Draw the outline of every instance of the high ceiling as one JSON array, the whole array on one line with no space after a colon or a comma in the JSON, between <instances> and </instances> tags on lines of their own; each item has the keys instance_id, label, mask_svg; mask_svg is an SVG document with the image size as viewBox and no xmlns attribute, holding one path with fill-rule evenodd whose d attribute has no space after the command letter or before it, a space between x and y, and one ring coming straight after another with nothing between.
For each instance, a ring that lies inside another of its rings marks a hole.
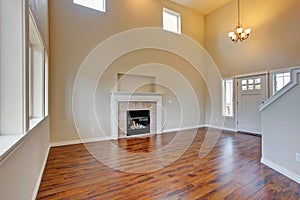
<instances>
[{"instance_id":1,"label":"high ceiling","mask_svg":"<svg viewBox=\"0 0 300 200\"><path fill-rule=\"evenodd\" d=\"M221 7L230 1L232 0L171 0L171 1L183 6L194 10L204 15L206 15L215 10Z\"/></svg>"}]
</instances>

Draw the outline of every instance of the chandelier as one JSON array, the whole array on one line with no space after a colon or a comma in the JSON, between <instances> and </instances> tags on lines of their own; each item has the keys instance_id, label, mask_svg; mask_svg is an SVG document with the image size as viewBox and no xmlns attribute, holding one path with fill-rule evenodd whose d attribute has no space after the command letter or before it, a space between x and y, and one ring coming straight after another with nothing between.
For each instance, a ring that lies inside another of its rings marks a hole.
<instances>
[{"instance_id":1,"label":"chandelier","mask_svg":"<svg viewBox=\"0 0 300 200\"><path fill-rule=\"evenodd\" d=\"M235 42L235 43L239 41L243 42L245 40L249 37L251 32L251 28L244 29L241 23L240 22L240 0L238 0L238 23L235 27L233 31L228 33L229 38L234 42Z\"/></svg>"}]
</instances>

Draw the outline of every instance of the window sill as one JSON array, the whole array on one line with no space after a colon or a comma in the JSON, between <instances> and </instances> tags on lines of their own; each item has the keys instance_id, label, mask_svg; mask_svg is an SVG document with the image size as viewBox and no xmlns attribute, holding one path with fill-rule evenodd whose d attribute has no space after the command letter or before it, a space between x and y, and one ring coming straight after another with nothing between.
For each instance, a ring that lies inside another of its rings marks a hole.
<instances>
[{"instance_id":1,"label":"window sill","mask_svg":"<svg viewBox=\"0 0 300 200\"><path fill-rule=\"evenodd\" d=\"M1 135L0 138L0 160L2 160L8 153L12 151L22 139L25 135L26 134L20 134L16 135Z\"/></svg>"},{"instance_id":2,"label":"window sill","mask_svg":"<svg viewBox=\"0 0 300 200\"><path fill-rule=\"evenodd\" d=\"M33 129L33 128L41 122L44 118L31 118L29 122L29 130Z\"/></svg>"},{"instance_id":3,"label":"window sill","mask_svg":"<svg viewBox=\"0 0 300 200\"><path fill-rule=\"evenodd\" d=\"M46 118L46 117L44 118L35 118L30 120L30 130L27 132L22 134L10 135L0 135L0 162L2 162L9 154L15 150L18 146L32 131L41 121Z\"/></svg>"}]
</instances>

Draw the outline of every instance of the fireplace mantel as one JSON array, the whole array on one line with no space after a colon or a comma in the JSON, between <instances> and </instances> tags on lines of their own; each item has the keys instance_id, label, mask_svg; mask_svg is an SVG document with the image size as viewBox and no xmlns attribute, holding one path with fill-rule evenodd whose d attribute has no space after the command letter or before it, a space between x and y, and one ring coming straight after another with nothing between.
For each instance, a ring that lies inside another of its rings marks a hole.
<instances>
[{"instance_id":1,"label":"fireplace mantel","mask_svg":"<svg viewBox=\"0 0 300 200\"><path fill-rule=\"evenodd\" d=\"M118 107L119 109L119 102L155 102L157 110L156 111L156 133L159 133L158 134L162 132L162 98L163 94L162 93L142 92L133 93L129 92L111 92L111 125L112 139L117 139L119 138L118 129L119 125L118 121L119 115L118 117L119 113Z\"/></svg>"}]
</instances>

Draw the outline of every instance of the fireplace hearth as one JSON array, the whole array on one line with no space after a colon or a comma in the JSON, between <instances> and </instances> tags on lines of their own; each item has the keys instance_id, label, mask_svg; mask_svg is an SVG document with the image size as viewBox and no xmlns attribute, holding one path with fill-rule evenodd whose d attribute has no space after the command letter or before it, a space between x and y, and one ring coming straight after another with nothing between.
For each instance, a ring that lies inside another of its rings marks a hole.
<instances>
[{"instance_id":1,"label":"fireplace hearth","mask_svg":"<svg viewBox=\"0 0 300 200\"><path fill-rule=\"evenodd\" d=\"M131 111L127 111L127 136L137 135L141 134L145 134L150 133L150 110L129 110Z\"/></svg>"}]
</instances>

